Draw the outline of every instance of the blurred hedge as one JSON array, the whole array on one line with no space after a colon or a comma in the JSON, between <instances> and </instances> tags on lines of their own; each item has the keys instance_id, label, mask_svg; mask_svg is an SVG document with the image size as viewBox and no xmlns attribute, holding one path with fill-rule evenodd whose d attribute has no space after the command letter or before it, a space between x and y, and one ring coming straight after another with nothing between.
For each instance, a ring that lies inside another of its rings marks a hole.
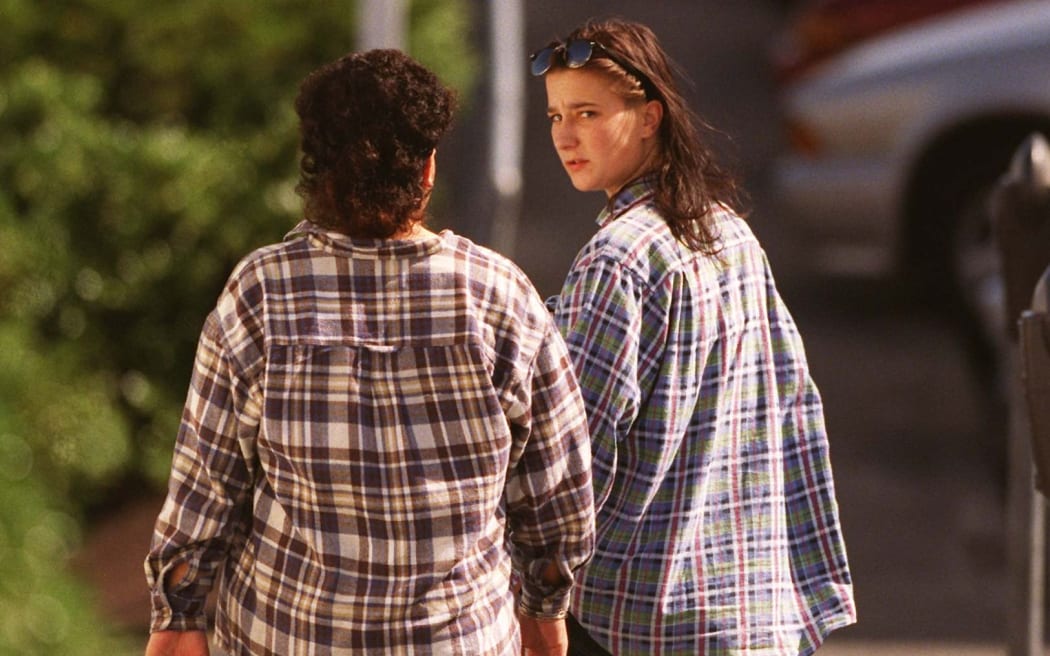
<instances>
[{"instance_id":1,"label":"blurred hedge","mask_svg":"<svg viewBox=\"0 0 1050 656\"><path fill-rule=\"evenodd\" d=\"M182 0L176 3L149 3L144 0L87 0L41 3L36 0L0 0L5 26L0 32L0 582L0 648L0 653L29 653L98 654L102 649L80 632L92 626L82 593L55 568L26 565L36 557L52 563L76 545L79 524L88 512L106 507L129 480L162 489L200 326L233 264L252 247L279 239L297 220L299 204L294 192L297 150L292 99L304 74L351 49L355 9L347 2L298 3L287 0ZM412 4L410 50L466 96L474 73L474 56L462 36L469 24L466 1L418 0ZM58 643L33 627L58 604L74 641ZM49 551L32 547L46 536Z\"/></svg>"}]
</instances>

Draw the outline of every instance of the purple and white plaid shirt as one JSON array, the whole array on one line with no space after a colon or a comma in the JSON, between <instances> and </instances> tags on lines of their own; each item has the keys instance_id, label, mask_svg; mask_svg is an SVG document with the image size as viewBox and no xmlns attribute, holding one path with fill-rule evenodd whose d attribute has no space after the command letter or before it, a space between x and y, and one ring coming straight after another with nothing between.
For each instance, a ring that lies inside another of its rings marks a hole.
<instances>
[{"instance_id":1,"label":"purple and white plaid shirt","mask_svg":"<svg viewBox=\"0 0 1050 656\"><path fill-rule=\"evenodd\" d=\"M707 654L795 655L812 653L831 630L855 622L852 586L837 513L821 401L809 374L800 334L776 289L763 251L743 219L725 210L715 214L722 249L716 257L691 251L676 240L652 203L652 189L644 180L622 191L599 217L600 230L576 256L555 312L575 365L589 415L598 530L594 557L580 574L570 611L596 640L616 655Z\"/></svg>"},{"instance_id":2,"label":"purple and white plaid shirt","mask_svg":"<svg viewBox=\"0 0 1050 656\"><path fill-rule=\"evenodd\" d=\"M356 240L303 222L282 243L256 250L238 265L204 326L173 459L168 497L158 518L145 569L152 592L152 630L205 629L204 601L209 589L219 580L216 627L220 645L231 654L517 654L520 642L509 583L513 563L522 575L521 609L538 617L561 617L567 608L569 586L546 587L539 575L552 561L569 581L592 552L594 521L586 418L565 345L526 275L506 259L448 231L412 240ZM164 576L183 561L190 566L185 580L166 590Z\"/></svg>"}]
</instances>

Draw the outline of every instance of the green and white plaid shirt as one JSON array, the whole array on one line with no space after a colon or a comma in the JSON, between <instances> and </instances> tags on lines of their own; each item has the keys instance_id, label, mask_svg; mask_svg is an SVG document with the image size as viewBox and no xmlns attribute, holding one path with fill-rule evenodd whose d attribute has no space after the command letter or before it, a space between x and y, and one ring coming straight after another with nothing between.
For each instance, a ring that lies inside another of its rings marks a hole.
<instances>
[{"instance_id":1,"label":"green and white plaid shirt","mask_svg":"<svg viewBox=\"0 0 1050 656\"><path fill-rule=\"evenodd\" d=\"M654 205L652 187L644 180L623 190L599 217L600 229L576 257L555 310L586 402L591 435L597 526L595 555L582 571L573 594L572 613L600 644L616 655L678 654L792 656L814 652L829 631L855 621L851 580L838 517L820 396L809 374L801 337L775 286L764 252L743 219L724 209L713 215L722 250L714 257L690 250L677 241Z\"/></svg>"}]
</instances>

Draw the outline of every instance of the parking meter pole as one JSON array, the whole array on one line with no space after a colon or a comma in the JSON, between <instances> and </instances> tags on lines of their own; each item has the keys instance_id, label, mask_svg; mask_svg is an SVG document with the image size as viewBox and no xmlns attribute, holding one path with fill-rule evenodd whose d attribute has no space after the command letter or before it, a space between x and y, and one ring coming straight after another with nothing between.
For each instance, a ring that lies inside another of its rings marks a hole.
<instances>
[{"instance_id":1,"label":"parking meter pole","mask_svg":"<svg viewBox=\"0 0 1050 656\"><path fill-rule=\"evenodd\" d=\"M1047 267L1033 291L1031 307L1023 313L1018 323L1020 353L1018 387L1019 401L1016 406L1019 410L1015 413L1017 425L1023 427L1029 437L1035 486L1042 494L1036 495L1037 503L1045 502L1044 496L1050 493L1050 404L1046 403L1050 396L1050 267ZM1030 589L1039 595L1043 594L1044 571L1040 570L1031 572ZM1029 626L1039 626L1039 634L1030 637L1031 649L1040 649L1042 642L1042 626L1031 620ZM1042 608L1044 599L1040 596L1030 608ZM1045 545L1041 542L1032 546L1044 554ZM1036 528L1038 536L1045 536L1044 532ZM1043 622L1041 615L1037 622Z\"/></svg>"},{"instance_id":2,"label":"parking meter pole","mask_svg":"<svg viewBox=\"0 0 1050 656\"><path fill-rule=\"evenodd\" d=\"M1034 469L1027 423L1023 403L1023 390L1015 356L1010 363L1011 391L1008 448L1009 478L1007 496L1007 550L1010 592L1007 616L1008 656L1043 656L1044 614L1045 602L1043 586L1045 567L1045 502L1033 485Z\"/></svg>"},{"instance_id":3,"label":"parking meter pole","mask_svg":"<svg viewBox=\"0 0 1050 656\"><path fill-rule=\"evenodd\" d=\"M1017 151L1009 169L999 182L992 199L991 212L1005 286L1005 327L1012 343L1008 362L1002 363L1010 377L1010 413L1008 442L1007 549L1010 591L1007 613L1008 656L1043 656L1045 602L1044 593L1046 512L1044 495L1050 469L1036 461L1032 430L1025 393L1028 375L1022 376L1022 351L1018 342L1018 323L1022 313L1029 308L1036 283L1050 262L1050 147L1042 136L1034 133Z\"/></svg>"}]
</instances>

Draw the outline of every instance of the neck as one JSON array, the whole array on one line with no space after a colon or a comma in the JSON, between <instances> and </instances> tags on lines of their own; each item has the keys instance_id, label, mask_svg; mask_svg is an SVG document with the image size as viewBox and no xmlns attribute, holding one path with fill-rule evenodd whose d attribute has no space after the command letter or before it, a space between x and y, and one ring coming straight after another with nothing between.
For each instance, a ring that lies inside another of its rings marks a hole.
<instances>
[{"instance_id":1,"label":"neck","mask_svg":"<svg viewBox=\"0 0 1050 656\"><path fill-rule=\"evenodd\" d=\"M422 222L414 222L409 226L395 233L391 237L391 239L398 240L405 240L414 239L426 236L430 236L434 234L424 226Z\"/></svg>"}]
</instances>

